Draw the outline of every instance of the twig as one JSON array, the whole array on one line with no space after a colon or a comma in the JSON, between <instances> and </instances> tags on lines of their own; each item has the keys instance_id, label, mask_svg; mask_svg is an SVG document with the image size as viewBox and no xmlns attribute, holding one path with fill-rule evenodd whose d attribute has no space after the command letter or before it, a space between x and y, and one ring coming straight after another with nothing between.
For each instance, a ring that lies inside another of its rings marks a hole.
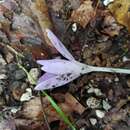
<instances>
[{"instance_id":1,"label":"twig","mask_svg":"<svg viewBox=\"0 0 130 130\"><path fill-rule=\"evenodd\" d=\"M49 125L49 124L46 113L44 109L42 109L43 116L47 126L48 130L51 130L50 126ZM43 108L44 108L43 103L43 99L41 93L40 95L40 99L42 107Z\"/></svg>"},{"instance_id":2,"label":"twig","mask_svg":"<svg viewBox=\"0 0 130 130\"><path fill-rule=\"evenodd\" d=\"M95 17L98 7L100 3L100 0L98 0L96 5L94 13L94 17Z\"/></svg>"},{"instance_id":3,"label":"twig","mask_svg":"<svg viewBox=\"0 0 130 130\"><path fill-rule=\"evenodd\" d=\"M8 49L12 52L19 57L24 58L24 55L23 55L15 50L14 48L9 45L8 45L1 43L0 44Z\"/></svg>"}]
</instances>

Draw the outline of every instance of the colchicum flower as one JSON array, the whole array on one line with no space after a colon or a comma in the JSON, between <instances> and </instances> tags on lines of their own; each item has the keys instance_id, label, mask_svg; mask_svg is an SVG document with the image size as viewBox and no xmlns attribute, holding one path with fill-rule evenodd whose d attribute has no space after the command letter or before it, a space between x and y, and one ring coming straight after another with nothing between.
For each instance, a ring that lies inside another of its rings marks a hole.
<instances>
[{"instance_id":1,"label":"colchicum flower","mask_svg":"<svg viewBox=\"0 0 130 130\"><path fill-rule=\"evenodd\" d=\"M37 63L41 65L42 65L41 69L46 72L43 76L40 77L35 88L35 90L43 90L50 89L54 88L59 87L68 83L74 80L80 76L84 74L86 74L92 72L104 72L121 73L130 74L130 70L128 69L113 68L101 67L97 67L88 65L81 63L78 61L76 61L69 51L68 51L59 39L55 36L51 30L47 29L46 30L47 36L53 45L66 59L60 59L42 60L38 60Z\"/></svg>"}]
</instances>

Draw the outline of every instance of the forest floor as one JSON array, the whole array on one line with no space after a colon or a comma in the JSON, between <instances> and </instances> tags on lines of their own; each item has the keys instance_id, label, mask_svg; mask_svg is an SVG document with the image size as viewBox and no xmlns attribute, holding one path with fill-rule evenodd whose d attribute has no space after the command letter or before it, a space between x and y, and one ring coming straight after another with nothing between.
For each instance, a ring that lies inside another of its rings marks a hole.
<instances>
[{"instance_id":1,"label":"forest floor","mask_svg":"<svg viewBox=\"0 0 130 130\"><path fill-rule=\"evenodd\" d=\"M0 77L0 130L48 130L48 125L51 130L69 130L71 129L64 121L51 105L46 96L42 97L39 91L34 90L35 86L27 74L24 69L37 81L40 76L44 73L40 68L40 65L35 61L40 60L51 59L61 55L53 46L46 36L45 28L48 28L53 31L58 38L62 41L65 46L71 53L77 61L93 66L106 67L123 68L130 69L130 22L129 24L130 16L130 0L116 0L107 6L103 5L103 0L45 0L18 0L2 0L0 3ZM60 87L46 90L46 91L69 118L72 123L74 123L77 130L130 130L130 74L123 74L100 72L92 72L81 76L69 83ZM44 120L47 119L48 123Z\"/></svg>"}]
</instances>

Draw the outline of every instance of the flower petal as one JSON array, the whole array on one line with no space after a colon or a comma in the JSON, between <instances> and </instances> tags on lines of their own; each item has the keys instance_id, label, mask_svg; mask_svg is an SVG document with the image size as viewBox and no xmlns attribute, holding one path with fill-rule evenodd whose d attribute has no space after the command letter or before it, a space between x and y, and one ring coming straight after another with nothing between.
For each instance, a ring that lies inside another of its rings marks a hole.
<instances>
[{"instance_id":1,"label":"flower petal","mask_svg":"<svg viewBox=\"0 0 130 130\"><path fill-rule=\"evenodd\" d=\"M39 60L36 62L42 65L44 66L42 68L40 68L46 72L55 74L59 74L74 73L82 73L82 69L83 67L80 63L71 61L69 61L61 59L55 59L51 60Z\"/></svg>"},{"instance_id":2,"label":"flower petal","mask_svg":"<svg viewBox=\"0 0 130 130\"><path fill-rule=\"evenodd\" d=\"M47 35L49 39L54 46L63 56L69 60L75 60L73 56L71 54L66 48L63 44L55 35L51 30L47 29L46 28Z\"/></svg>"},{"instance_id":3,"label":"flower petal","mask_svg":"<svg viewBox=\"0 0 130 130\"><path fill-rule=\"evenodd\" d=\"M39 78L38 83L38 84L53 77L56 76L57 76L57 75L50 73L46 73L44 74Z\"/></svg>"},{"instance_id":4,"label":"flower petal","mask_svg":"<svg viewBox=\"0 0 130 130\"><path fill-rule=\"evenodd\" d=\"M65 74L54 76L48 79L43 81L43 82L38 83L36 87L33 89L38 90L43 90L50 89L62 86L72 81L80 76L80 74L68 73L69 74Z\"/></svg>"}]
</instances>

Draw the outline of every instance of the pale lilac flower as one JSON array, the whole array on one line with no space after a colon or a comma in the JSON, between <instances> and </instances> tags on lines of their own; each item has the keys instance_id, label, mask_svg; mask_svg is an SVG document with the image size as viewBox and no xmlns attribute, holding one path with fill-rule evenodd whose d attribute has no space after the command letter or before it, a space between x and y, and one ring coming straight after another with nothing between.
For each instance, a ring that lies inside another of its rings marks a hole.
<instances>
[{"instance_id":1,"label":"pale lilac flower","mask_svg":"<svg viewBox=\"0 0 130 130\"><path fill-rule=\"evenodd\" d=\"M73 56L70 53L60 41L51 31L47 29L46 31L49 39L57 50L66 58L69 60L56 59L50 60L39 60L36 62L44 66L41 69L48 73L46 73L42 76L39 79L35 88L35 90L42 90L49 89L61 86L66 84L72 81L80 76L80 74L75 71L73 71L80 68L77 65L69 61L73 61L75 60ZM68 66L72 65L71 66L71 67ZM74 66L74 69L73 68Z\"/></svg>"},{"instance_id":2,"label":"pale lilac flower","mask_svg":"<svg viewBox=\"0 0 130 130\"><path fill-rule=\"evenodd\" d=\"M71 54L65 47L59 39L55 36L51 30L47 29L46 28L46 32L49 39L53 45L67 60L63 59L59 59L45 60L38 60L37 63L41 65L42 65L41 69L46 72L43 76L40 77L35 88L35 90L41 90L50 89L65 85L66 84L72 81L80 76L80 75L89 73L90 72L98 72L96 71L103 72L108 72L119 73L123 73L130 74L130 70L126 69L113 68L101 67L96 67L84 64L77 61L74 58Z\"/></svg>"}]
</instances>

